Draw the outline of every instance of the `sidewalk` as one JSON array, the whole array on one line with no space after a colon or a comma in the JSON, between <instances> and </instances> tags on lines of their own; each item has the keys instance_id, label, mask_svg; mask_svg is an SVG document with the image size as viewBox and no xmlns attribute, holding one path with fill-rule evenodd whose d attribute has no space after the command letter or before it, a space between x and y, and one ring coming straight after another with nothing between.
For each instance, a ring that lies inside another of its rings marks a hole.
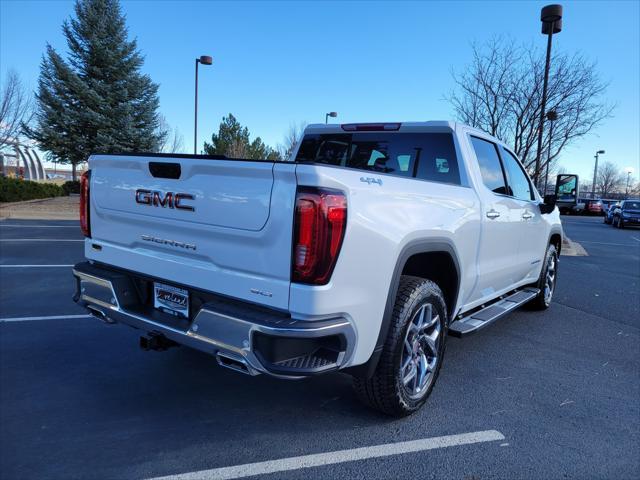
<instances>
[{"instance_id":1,"label":"sidewalk","mask_svg":"<svg viewBox=\"0 0 640 480\"><path fill-rule=\"evenodd\" d=\"M8 218L15 219L31 219L54 220L79 220L79 194L67 197L58 197L10 203L0 203L0 219L4 219Z\"/></svg>"}]
</instances>

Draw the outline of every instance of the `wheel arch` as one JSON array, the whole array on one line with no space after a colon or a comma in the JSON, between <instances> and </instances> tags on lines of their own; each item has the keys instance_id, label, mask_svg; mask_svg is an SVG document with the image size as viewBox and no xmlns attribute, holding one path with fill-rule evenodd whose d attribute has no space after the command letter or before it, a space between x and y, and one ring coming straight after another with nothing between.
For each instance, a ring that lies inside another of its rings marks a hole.
<instances>
[{"instance_id":1,"label":"wheel arch","mask_svg":"<svg viewBox=\"0 0 640 480\"><path fill-rule=\"evenodd\" d=\"M405 245L398 256L392 275L385 305L384 313L376 345L369 360L364 364L348 369L354 375L370 377L376 368L388 333L401 275L411 275L431 280L438 284L443 292L447 309L449 323L454 314L460 288L461 276L459 257L454 244L449 238L442 237L425 240L416 240ZM453 270L454 275L446 275Z\"/></svg>"},{"instance_id":2,"label":"wheel arch","mask_svg":"<svg viewBox=\"0 0 640 480\"><path fill-rule=\"evenodd\" d=\"M562 233L561 229L557 228L556 228L551 231L547 245L553 244L555 247L559 256L561 252L563 239Z\"/></svg>"}]
</instances>

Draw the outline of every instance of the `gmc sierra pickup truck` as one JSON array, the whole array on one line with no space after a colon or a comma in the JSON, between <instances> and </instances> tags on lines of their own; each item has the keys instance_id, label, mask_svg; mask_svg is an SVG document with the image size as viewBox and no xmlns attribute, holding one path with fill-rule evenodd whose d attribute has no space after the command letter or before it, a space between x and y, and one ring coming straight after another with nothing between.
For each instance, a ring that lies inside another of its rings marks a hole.
<instances>
[{"instance_id":1,"label":"gmc sierra pickup truck","mask_svg":"<svg viewBox=\"0 0 640 480\"><path fill-rule=\"evenodd\" d=\"M563 233L554 198L542 199L513 152L500 141L470 127L446 121L406 123L310 125L289 161L256 161L213 156L150 154L92 155L81 183L81 219L87 261L73 267L77 284L76 301L106 323L123 323L141 331L141 347L160 351L180 343L210 353L220 365L249 375L266 374L282 378L298 378L340 370L353 376L356 394L369 406L396 417L413 413L425 403L441 368L447 335L462 336L473 333L522 305L542 310L549 306L554 292Z\"/></svg>"}]
</instances>

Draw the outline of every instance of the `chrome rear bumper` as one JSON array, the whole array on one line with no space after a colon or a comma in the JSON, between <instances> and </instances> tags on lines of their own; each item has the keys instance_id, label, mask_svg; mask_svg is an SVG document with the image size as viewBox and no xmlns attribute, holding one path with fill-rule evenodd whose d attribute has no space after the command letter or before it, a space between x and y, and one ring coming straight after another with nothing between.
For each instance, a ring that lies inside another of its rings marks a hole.
<instances>
[{"instance_id":1,"label":"chrome rear bumper","mask_svg":"<svg viewBox=\"0 0 640 480\"><path fill-rule=\"evenodd\" d=\"M173 341L214 355L220 365L252 375L263 373L279 377L297 378L336 370L347 364L352 354L355 343L355 332L350 322L343 317L308 320L291 318L283 315L271 315L263 309L235 302L231 306L222 301L204 304L184 328L157 320L161 313L140 306L136 291L129 273L96 266L85 262L74 266L73 273L77 280L77 290L74 300L85 307L91 314L107 323L123 323L151 335L161 335Z\"/></svg>"}]
</instances>

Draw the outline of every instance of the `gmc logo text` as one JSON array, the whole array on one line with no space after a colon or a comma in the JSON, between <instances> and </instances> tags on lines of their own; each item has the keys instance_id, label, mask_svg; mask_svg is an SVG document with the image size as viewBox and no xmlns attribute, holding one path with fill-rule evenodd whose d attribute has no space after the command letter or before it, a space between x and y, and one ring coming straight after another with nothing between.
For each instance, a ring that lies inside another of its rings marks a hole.
<instances>
[{"instance_id":1,"label":"gmc logo text","mask_svg":"<svg viewBox=\"0 0 640 480\"><path fill-rule=\"evenodd\" d=\"M190 205L184 205L182 202L186 200L192 200L196 199L193 195L185 193L166 192L165 194L159 191L154 191L143 189L138 189L135 193L135 199L136 203L144 205L167 208L172 208L190 211L195 211L194 207Z\"/></svg>"}]
</instances>

